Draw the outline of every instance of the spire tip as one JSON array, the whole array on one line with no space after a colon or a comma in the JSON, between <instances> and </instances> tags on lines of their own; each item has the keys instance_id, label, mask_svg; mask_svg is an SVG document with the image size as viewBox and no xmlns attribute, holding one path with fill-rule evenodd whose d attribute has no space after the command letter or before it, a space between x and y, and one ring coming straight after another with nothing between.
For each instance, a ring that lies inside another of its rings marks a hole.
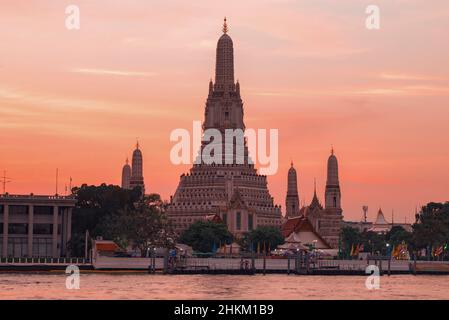
<instances>
[{"instance_id":1,"label":"spire tip","mask_svg":"<svg viewBox=\"0 0 449 320\"><path fill-rule=\"evenodd\" d=\"M223 28L222 30L225 35L228 31L227 20L225 16L224 18Z\"/></svg>"}]
</instances>

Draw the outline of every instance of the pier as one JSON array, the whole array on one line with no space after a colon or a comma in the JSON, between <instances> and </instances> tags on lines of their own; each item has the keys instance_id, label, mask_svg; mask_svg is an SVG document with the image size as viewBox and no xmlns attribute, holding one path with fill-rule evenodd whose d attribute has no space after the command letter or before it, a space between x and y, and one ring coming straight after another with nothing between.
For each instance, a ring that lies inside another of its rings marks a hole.
<instances>
[{"instance_id":1,"label":"pier","mask_svg":"<svg viewBox=\"0 0 449 320\"><path fill-rule=\"evenodd\" d=\"M241 275L270 274L315 275L357 275L366 276L366 266L375 264L379 269L380 275L415 274L449 275L449 261L440 261L374 260L310 260L306 257L274 258L268 257L242 256L240 257L205 258L192 257L174 260L167 259L163 257L147 258L134 258L100 257L91 261L81 258L0 258L0 273L7 272L39 272L64 271L70 265L77 265L82 272L130 272L156 274L171 274L175 275L190 274L218 274Z\"/></svg>"}]
</instances>

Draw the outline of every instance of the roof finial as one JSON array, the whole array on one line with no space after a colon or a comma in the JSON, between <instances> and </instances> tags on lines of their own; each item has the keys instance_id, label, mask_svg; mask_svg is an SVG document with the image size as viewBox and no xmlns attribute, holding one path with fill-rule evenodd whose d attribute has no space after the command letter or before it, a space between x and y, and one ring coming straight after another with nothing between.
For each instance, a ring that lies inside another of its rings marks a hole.
<instances>
[{"instance_id":1,"label":"roof finial","mask_svg":"<svg viewBox=\"0 0 449 320\"><path fill-rule=\"evenodd\" d=\"M316 197L316 178L314 178L314 194Z\"/></svg>"},{"instance_id":2,"label":"roof finial","mask_svg":"<svg viewBox=\"0 0 449 320\"><path fill-rule=\"evenodd\" d=\"M332 143L331 146L331 155L334 155L334 149Z\"/></svg>"},{"instance_id":3,"label":"roof finial","mask_svg":"<svg viewBox=\"0 0 449 320\"><path fill-rule=\"evenodd\" d=\"M293 160L291 160L291 166L293 169Z\"/></svg>"},{"instance_id":4,"label":"roof finial","mask_svg":"<svg viewBox=\"0 0 449 320\"><path fill-rule=\"evenodd\" d=\"M136 149L139 149L140 145L139 144L138 137L136 140Z\"/></svg>"},{"instance_id":5,"label":"roof finial","mask_svg":"<svg viewBox=\"0 0 449 320\"><path fill-rule=\"evenodd\" d=\"M222 30L225 35L228 31L227 21L226 17L224 17L224 21L223 28Z\"/></svg>"}]
</instances>

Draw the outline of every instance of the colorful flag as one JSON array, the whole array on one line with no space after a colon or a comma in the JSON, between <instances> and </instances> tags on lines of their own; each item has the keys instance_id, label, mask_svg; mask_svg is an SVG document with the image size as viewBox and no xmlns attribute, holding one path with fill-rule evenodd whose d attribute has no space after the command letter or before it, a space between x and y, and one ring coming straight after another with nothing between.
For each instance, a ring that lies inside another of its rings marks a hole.
<instances>
[{"instance_id":1,"label":"colorful flag","mask_svg":"<svg viewBox=\"0 0 449 320\"><path fill-rule=\"evenodd\" d=\"M352 244L351 247L350 256L354 256L354 244Z\"/></svg>"}]
</instances>

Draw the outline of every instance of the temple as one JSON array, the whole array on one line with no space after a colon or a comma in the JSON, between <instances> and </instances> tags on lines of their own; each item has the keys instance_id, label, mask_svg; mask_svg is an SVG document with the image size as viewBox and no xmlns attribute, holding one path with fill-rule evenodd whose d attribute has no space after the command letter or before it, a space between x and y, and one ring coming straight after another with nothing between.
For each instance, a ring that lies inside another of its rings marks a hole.
<instances>
[{"instance_id":1,"label":"temple","mask_svg":"<svg viewBox=\"0 0 449 320\"><path fill-rule=\"evenodd\" d=\"M310 222L313 229L331 248L338 248L340 234L343 220L341 204L341 195L339 183L338 168L338 162L336 157L332 148L327 164L327 179L325 193L325 203L324 208L319 199L316 190L316 180L315 183L314 194L311 202L308 206L304 206L297 212L293 209L297 202L296 172L292 166L288 174L288 184L286 206L286 218L288 218L283 227L284 236L286 231L290 229L285 226L290 225L299 218L305 218Z\"/></svg>"},{"instance_id":2,"label":"temple","mask_svg":"<svg viewBox=\"0 0 449 320\"><path fill-rule=\"evenodd\" d=\"M132 165L130 166L127 159L125 164L122 169L122 181L121 186L125 189L133 189L137 187L141 188L142 195L146 194L145 193L145 185L143 175L143 157L140 148L139 142L136 143L136 148L133 153L132 160Z\"/></svg>"},{"instance_id":3,"label":"temple","mask_svg":"<svg viewBox=\"0 0 449 320\"><path fill-rule=\"evenodd\" d=\"M245 129L243 104L240 92L240 84L234 80L234 59L233 42L228 33L228 26L225 18L223 29L223 33L218 41L216 51L215 82L210 79L208 96L206 102L203 130L218 130L223 137L220 147L221 151L217 154L210 154L211 146L214 142L203 138L199 154L189 173L181 175L179 184L175 193L171 198L166 212L179 233L186 229L195 221L202 220L211 215L216 215L227 224L229 231L238 237L259 226L273 226L280 227L282 218L280 206L275 205L267 186L267 177L258 174L249 156L246 140L236 137L231 144L223 138L227 129L239 130L243 133ZM208 153L212 157L203 157Z\"/></svg>"}]
</instances>

